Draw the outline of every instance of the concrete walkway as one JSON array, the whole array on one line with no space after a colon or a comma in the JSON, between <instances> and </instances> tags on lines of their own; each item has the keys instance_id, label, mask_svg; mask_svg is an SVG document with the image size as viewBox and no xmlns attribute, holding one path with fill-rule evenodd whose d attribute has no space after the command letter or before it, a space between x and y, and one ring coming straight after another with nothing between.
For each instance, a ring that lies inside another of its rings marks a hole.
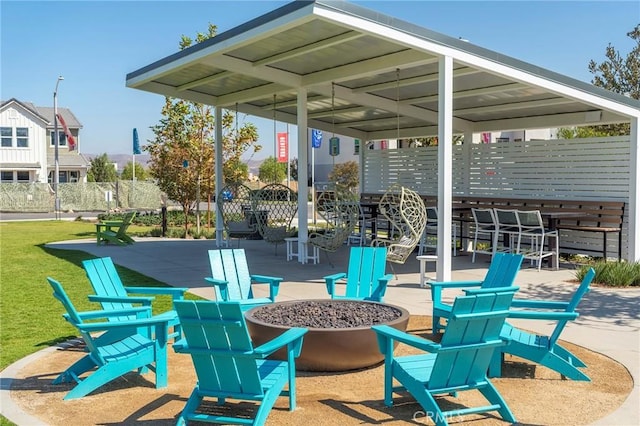
<instances>
[{"instance_id":1,"label":"concrete walkway","mask_svg":"<svg viewBox=\"0 0 640 426\"><path fill-rule=\"evenodd\" d=\"M623 405L613 413L592 423L594 425L640 425L640 387L640 289L612 289L595 287L585 297L579 307L580 317L568 325L560 338L611 357L626 366L635 381L633 390ZM94 240L81 240L47 244L49 248L80 250L99 257L110 256L118 264L174 286L189 287L193 293L209 299L213 298L213 291L202 279L210 274L207 250L215 249L215 242L208 240L197 240L138 238L136 244L124 247L114 246L97 246ZM246 250L250 273L285 277L277 300L282 301L304 298L328 298L322 276L346 271L349 254L347 246L334 253L321 252L321 262L317 265L286 261L285 245L275 247L262 241L241 240L238 245ZM544 270L540 271L526 264L519 273L516 282L520 289L518 297L554 300L568 300L577 285L571 265L563 265L560 271ZM431 315L430 291L419 287L419 263L413 256L403 265L393 265L396 274L387 291L385 302L407 308L412 314ZM453 280L479 280L485 276L489 258L481 255L474 265L469 256L461 255L453 259ZM17 367L25 364L23 360L2 371L1 405L3 414L18 424L31 424L32 418L26 417L11 403L8 390L10 379L18 371ZM526 328L547 333L555 324L551 322L525 320L515 323ZM253 286L257 298L268 294L268 287ZM433 273L433 263L428 263L427 270ZM33 355L28 360L34 362Z\"/></svg>"}]
</instances>

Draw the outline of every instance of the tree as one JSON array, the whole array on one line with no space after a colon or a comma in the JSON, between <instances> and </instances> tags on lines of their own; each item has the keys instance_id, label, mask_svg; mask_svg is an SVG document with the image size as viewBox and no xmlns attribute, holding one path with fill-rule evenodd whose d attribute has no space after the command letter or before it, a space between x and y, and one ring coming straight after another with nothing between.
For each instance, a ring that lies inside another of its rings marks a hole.
<instances>
[{"instance_id":1,"label":"tree","mask_svg":"<svg viewBox=\"0 0 640 426\"><path fill-rule=\"evenodd\" d=\"M120 180L133 180L134 163L130 160L125 166L120 176ZM135 163L135 179L138 181L142 181L147 179L147 172L143 166L139 163Z\"/></svg>"},{"instance_id":2,"label":"tree","mask_svg":"<svg viewBox=\"0 0 640 426\"><path fill-rule=\"evenodd\" d=\"M269 183L280 183L286 178L287 174L286 167L287 163L280 163L273 157L269 157L263 161L259 168L259 178L262 182Z\"/></svg>"},{"instance_id":3,"label":"tree","mask_svg":"<svg viewBox=\"0 0 640 426\"><path fill-rule=\"evenodd\" d=\"M236 158L232 158L227 161L223 164L223 171L225 179L224 178L225 182L230 183L243 183L248 179L249 175L249 169L248 164Z\"/></svg>"},{"instance_id":4,"label":"tree","mask_svg":"<svg viewBox=\"0 0 640 426\"><path fill-rule=\"evenodd\" d=\"M359 184L359 167L357 162L353 161L349 161L344 163L335 165L328 177L330 181L336 183L337 188L353 192L357 191Z\"/></svg>"},{"instance_id":5,"label":"tree","mask_svg":"<svg viewBox=\"0 0 640 426\"><path fill-rule=\"evenodd\" d=\"M116 167L114 165L109 159L106 153L103 154L92 159L87 174L87 180L90 182L115 182L117 179Z\"/></svg>"},{"instance_id":6,"label":"tree","mask_svg":"<svg viewBox=\"0 0 640 426\"><path fill-rule=\"evenodd\" d=\"M635 41L635 46L625 57L609 43L605 52L606 60L600 63L591 60L588 66L590 71L594 76L591 82L596 86L601 87L617 93L619 93L634 99L640 99L640 23L633 30L627 33L628 37ZM598 126L589 126L605 136L625 135L630 133L630 126L627 122L621 124L617 124Z\"/></svg>"},{"instance_id":7,"label":"tree","mask_svg":"<svg viewBox=\"0 0 640 426\"><path fill-rule=\"evenodd\" d=\"M214 140L215 121L212 107L203 104L167 97L162 110L163 117L158 125L151 127L156 137L144 149L150 153L149 174L156 179L161 190L167 194L168 198L179 203L186 217L195 204L196 210L198 234L200 230L200 200L215 195L215 149ZM256 126L250 123L239 127L237 114L225 111L222 118L223 173L228 172L232 181L242 175L241 156L252 147L255 153L261 149L257 143L258 135ZM208 33L197 33L196 42L200 43L215 36L217 27L209 23ZM180 51L193 45L193 39L183 35L179 43ZM185 220L185 235L188 230L189 223Z\"/></svg>"}]
</instances>

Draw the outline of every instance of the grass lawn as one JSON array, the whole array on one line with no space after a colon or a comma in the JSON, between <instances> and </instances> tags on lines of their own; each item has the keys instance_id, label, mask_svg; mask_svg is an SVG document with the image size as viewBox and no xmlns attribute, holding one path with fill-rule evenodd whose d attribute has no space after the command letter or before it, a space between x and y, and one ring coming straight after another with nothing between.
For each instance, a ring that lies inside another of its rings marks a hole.
<instances>
[{"instance_id":1,"label":"grass lawn","mask_svg":"<svg viewBox=\"0 0 640 426\"><path fill-rule=\"evenodd\" d=\"M95 239L95 225L89 222L79 221L40 221L36 222L0 222L0 370L27 355L54 344L76 336L76 330L61 317L65 309L54 297L45 277L50 276L60 281L79 311L100 309L99 305L88 302L87 295L94 293L81 265L81 261L95 256L80 251L46 249L45 243L83 238ZM118 271L125 285L148 286L167 286L163 283L118 265ZM154 312L170 309L170 297L161 295L154 303ZM130 231L142 230L142 228L131 226Z\"/></svg>"}]
</instances>

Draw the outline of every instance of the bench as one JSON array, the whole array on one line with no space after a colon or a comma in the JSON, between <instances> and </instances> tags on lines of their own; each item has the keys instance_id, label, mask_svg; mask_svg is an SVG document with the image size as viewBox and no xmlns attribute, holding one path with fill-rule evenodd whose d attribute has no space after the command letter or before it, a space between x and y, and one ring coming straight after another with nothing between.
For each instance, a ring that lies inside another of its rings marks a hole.
<instances>
[{"instance_id":1,"label":"bench","mask_svg":"<svg viewBox=\"0 0 640 426\"><path fill-rule=\"evenodd\" d=\"M622 259L622 231L625 208L625 202L618 201L575 200L553 199L518 199L479 197L454 197L454 205L480 208L495 208L536 209L548 212L566 212L582 214L575 217L559 219L555 229L583 232L598 233L603 234L602 248L579 248L580 252L587 252L602 253L604 260L608 257L607 244L608 234L618 234L618 259Z\"/></svg>"}]
</instances>

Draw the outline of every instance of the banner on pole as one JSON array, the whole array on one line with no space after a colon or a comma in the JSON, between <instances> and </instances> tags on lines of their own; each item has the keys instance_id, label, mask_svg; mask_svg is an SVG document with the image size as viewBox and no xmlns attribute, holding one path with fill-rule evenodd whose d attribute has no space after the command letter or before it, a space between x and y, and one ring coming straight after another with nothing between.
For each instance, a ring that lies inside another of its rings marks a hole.
<instances>
[{"instance_id":1,"label":"banner on pole","mask_svg":"<svg viewBox=\"0 0 640 426\"><path fill-rule=\"evenodd\" d=\"M280 162L284 162L284 163L288 162L288 135L285 131L281 133L277 133L277 161Z\"/></svg>"},{"instance_id":2,"label":"banner on pole","mask_svg":"<svg viewBox=\"0 0 640 426\"><path fill-rule=\"evenodd\" d=\"M133 128L133 155L137 155L141 154L141 150L139 142L138 131L137 133L137 128Z\"/></svg>"},{"instance_id":3,"label":"banner on pole","mask_svg":"<svg viewBox=\"0 0 640 426\"><path fill-rule=\"evenodd\" d=\"M322 139L322 131L320 130L312 129L312 148L319 148L321 147Z\"/></svg>"},{"instance_id":4,"label":"banner on pole","mask_svg":"<svg viewBox=\"0 0 640 426\"><path fill-rule=\"evenodd\" d=\"M67 140L67 143L69 151L71 151L75 150L76 144L75 139L68 128L66 123L62 117L60 113L58 113L57 116L58 120L61 124Z\"/></svg>"}]
</instances>

